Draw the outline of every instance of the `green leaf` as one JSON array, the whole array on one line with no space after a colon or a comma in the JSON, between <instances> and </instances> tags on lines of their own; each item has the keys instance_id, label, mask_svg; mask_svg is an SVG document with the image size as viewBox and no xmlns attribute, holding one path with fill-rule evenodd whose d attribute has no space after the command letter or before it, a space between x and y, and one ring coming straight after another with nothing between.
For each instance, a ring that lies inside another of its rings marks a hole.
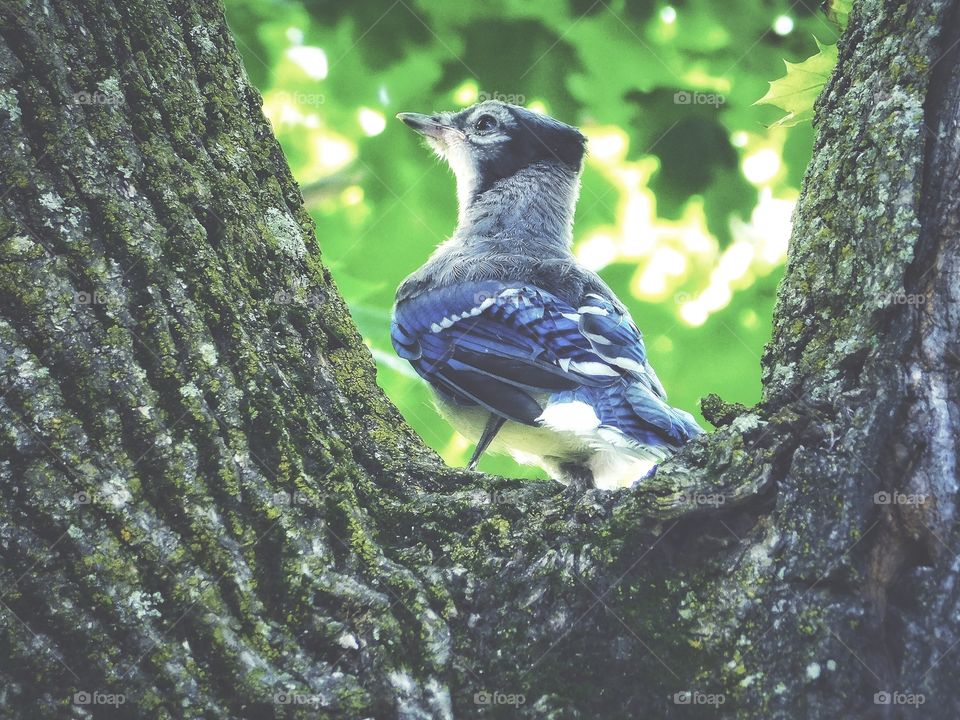
<instances>
[{"instance_id":1,"label":"green leaf","mask_svg":"<svg viewBox=\"0 0 960 720\"><path fill-rule=\"evenodd\" d=\"M823 45L815 38L819 50L817 54L800 63L791 63L785 60L786 75L769 83L770 87L767 93L753 104L769 104L780 108L788 114L772 125L790 127L812 120L814 103L825 85L837 61L838 53L836 45Z\"/></svg>"},{"instance_id":2,"label":"green leaf","mask_svg":"<svg viewBox=\"0 0 960 720\"><path fill-rule=\"evenodd\" d=\"M827 16L831 20L842 30L846 28L850 14L852 10L853 0L831 0L826 11Z\"/></svg>"}]
</instances>

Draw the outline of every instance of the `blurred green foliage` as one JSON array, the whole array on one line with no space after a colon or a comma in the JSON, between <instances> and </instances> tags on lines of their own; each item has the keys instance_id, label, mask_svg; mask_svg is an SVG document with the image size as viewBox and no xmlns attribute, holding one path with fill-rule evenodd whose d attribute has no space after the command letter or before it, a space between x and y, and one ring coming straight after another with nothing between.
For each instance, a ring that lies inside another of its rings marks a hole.
<instances>
[{"instance_id":1,"label":"blurred green foliage","mask_svg":"<svg viewBox=\"0 0 960 720\"><path fill-rule=\"evenodd\" d=\"M782 111L754 104L783 72L783 60L800 62L819 51L815 38L826 44L837 42L837 27L803 2L750 0L653 2L646 0L502 0L484 3L429 3L422 0L383 0L351 4L316 0L226 0L228 18L249 71L315 220L324 257L378 363L380 383L415 429L452 464L463 463L471 450L435 412L428 388L392 353L388 323L395 289L455 227L456 207L453 178L394 116L395 112L452 109L492 96L536 108L583 128L591 141L575 228L576 252L583 262L598 270L630 308L646 338L649 355L675 405L697 412L699 398L714 391L727 400L753 404L760 396L760 354L771 332L770 318L789 233L789 221L813 141L810 125L774 126ZM481 470L516 476L539 477L537 470L517 467L508 458L492 456L481 461Z\"/></svg>"}]
</instances>

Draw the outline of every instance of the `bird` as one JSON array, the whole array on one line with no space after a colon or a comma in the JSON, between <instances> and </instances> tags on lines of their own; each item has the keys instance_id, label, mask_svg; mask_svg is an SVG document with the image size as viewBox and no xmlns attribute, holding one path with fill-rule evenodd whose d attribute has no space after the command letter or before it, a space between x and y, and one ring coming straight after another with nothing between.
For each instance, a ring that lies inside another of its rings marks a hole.
<instances>
[{"instance_id":1,"label":"bird","mask_svg":"<svg viewBox=\"0 0 960 720\"><path fill-rule=\"evenodd\" d=\"M440 413L476 447L467 467L472 470L485 451L507 453L521 464L539 466L554 480L579 488L613 489L637 484L689 440L704 432L690 413L670 406L664 389L647 357L642 335L625 305L596 273L579 263L572 252L573 224L587 139L577 128L534 110L496 100L486 100L460 111L397 114L453 170L459 213L455 230L398 288L390 326L393 348L432 387Z\"/></svg>"}]
</instances>

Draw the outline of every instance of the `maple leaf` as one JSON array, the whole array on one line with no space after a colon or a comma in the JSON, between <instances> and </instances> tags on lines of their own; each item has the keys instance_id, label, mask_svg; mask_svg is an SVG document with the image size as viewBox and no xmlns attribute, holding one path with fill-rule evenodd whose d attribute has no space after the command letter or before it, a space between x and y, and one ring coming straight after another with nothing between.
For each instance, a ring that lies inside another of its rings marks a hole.
<instances>
[{"instance_id":1,"label":"maple leaf","mask_svg":"<svg viewBox=\"0 0 960 720\"><path fill-rule=\"evenodd\" d=\"M836 45L825 45L815 38L819 50L817 54L799 63L791 63L785 60L786 75L769 83L770 87L765 95L753 104L773 104L788 113L773 124L773 126L791 127L812 120L814 103L825 85L837 61L838 53Z\"/></svg>"}]
</instances>

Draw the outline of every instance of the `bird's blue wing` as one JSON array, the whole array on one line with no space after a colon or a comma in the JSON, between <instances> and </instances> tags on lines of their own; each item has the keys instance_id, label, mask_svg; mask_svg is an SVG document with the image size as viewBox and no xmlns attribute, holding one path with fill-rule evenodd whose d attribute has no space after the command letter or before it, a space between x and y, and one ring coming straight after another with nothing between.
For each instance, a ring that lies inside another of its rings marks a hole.
<instances>
[{"instance_id":1,"label":"bird's blue wing","mask_svg":"<svg viewBox=\"0 0 960 720\"><path fill-rule=\"evenodd\" d=\"M586 295L577 311L579 318L578 326L582 335L590 341L592 349L606 361L648 387L659 398L666 400L666 394L658 378L647 360L646 352L641 333L627 313L619 310L608 300L597 294L592 293Z\"/></svg>"},{"instance_id":2,"label":"bird's blue wing","mask_svg":"<svg viewBox=\"0 0 960 720\"><path fill-rule=\"evenodd\" d=\"M666 394L660 381L647 359L641 332L627 313L599 294L586 294L577 310L579 317L578 327L582 335L589 340L595 353L625 375L622 385L614 390L589 391L591 402L603 423L644 444L655 444L657 439L667 440L668 444L681 444L703 431L691 415L666 403Z\"/></svg>"},{"instance_id":3,"label":"bird's blue wing","mask_svg":"<svg viewBox=\"0 0 960 720\"><path fill-rule=\"evenodd\" d=\"M543 395L581 387L609 384L620 379L620 373L599 360L579 330L574 309L551 294L534 287L496 283L466 283L425 293L397 306L391 331L394 347L400 356L410 361L418 373L451 399L466 404L478 404L506 418L529 424L542 413Z\"/></svg>"},{"instance_id":4,"label":"bird's blue wing","mask_svg":"<svg viewBox=\"0 0 960 720\"><path fill-rule=\"evenodd\" d=\"M665 403L663 390L647 361L641 334L627 314L599 295L587 295L578 308L539 287L520 284L488 283L465 283L421 294L396 306L391 335L397 354L411 362L417 372L448 398L462 404L481 406L502 417L533 426L547 404L571 397L595 407L600 423L646 443L652 434L667 444L680 444L693 433Z\"/></svg>"}]
</instances>

